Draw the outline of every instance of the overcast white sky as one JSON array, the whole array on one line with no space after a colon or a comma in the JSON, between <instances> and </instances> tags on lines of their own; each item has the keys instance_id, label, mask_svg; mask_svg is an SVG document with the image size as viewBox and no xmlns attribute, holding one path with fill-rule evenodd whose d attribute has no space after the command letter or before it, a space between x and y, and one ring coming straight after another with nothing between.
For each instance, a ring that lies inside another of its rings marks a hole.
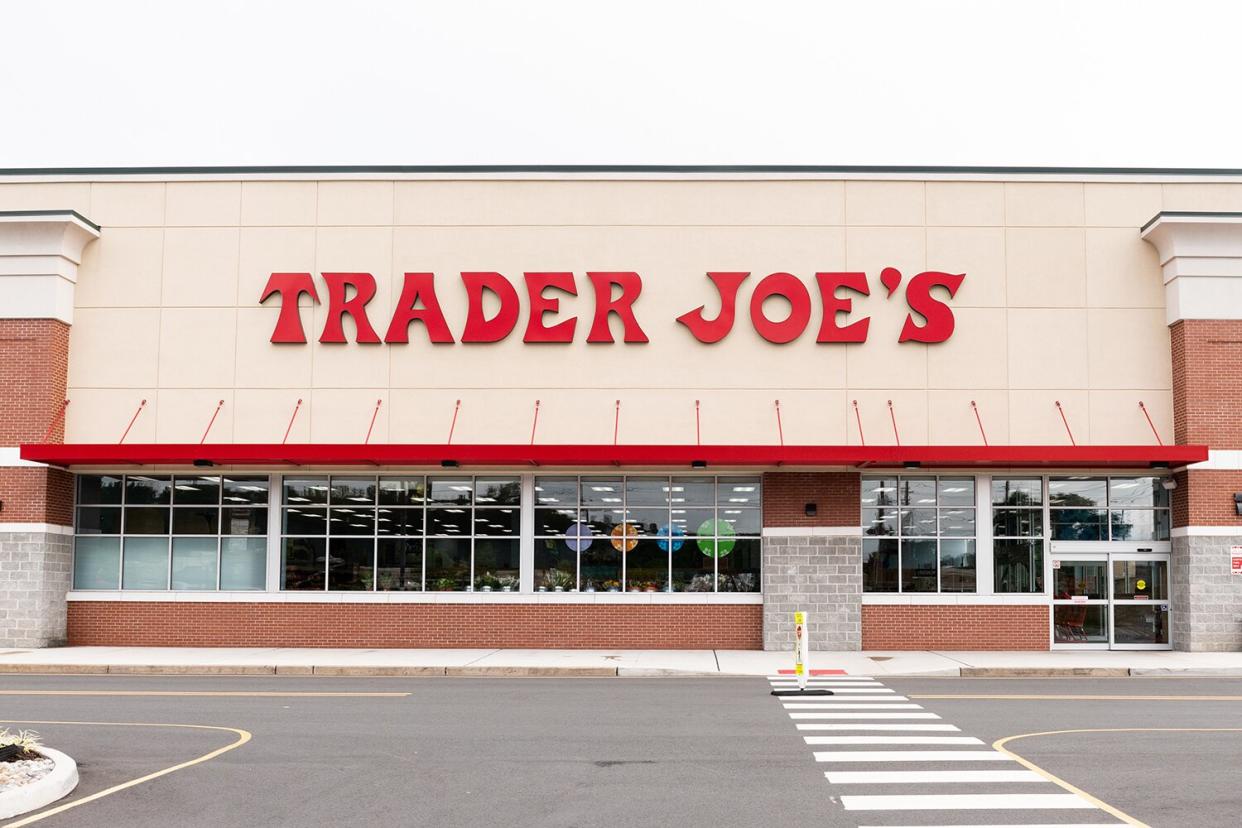
<instances>
[{"instance_id":1,"label":"overcast white sky","mask_svg":"<svg viewBox=\"0 0 1242 828\"><path fill-rule=\"evenodd\" d=\"M911 2L860 0L854 2L497 0L478 2L324 2L75 0L4 2L0 2L0 167L126 165L563 163L1016 165L1242 167L1239 37L1242 3L1189 0L1109 2Z\"/></svg>"}]
</instances>

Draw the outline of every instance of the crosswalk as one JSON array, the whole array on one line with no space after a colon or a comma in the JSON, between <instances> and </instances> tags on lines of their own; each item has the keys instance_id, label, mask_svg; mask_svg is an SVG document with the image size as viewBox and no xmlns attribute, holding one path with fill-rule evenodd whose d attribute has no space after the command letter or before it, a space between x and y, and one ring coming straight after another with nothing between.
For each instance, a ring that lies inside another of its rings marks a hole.
<instances>
[{"instance_id":1,"label":"crosswalk","mask_svg":"<svg viewBox=\"0 0 1242 828\"><path fill-rule=\"evenodd\" d=\"M809 688L832 690L833 696L777 696L816 761L824 766L824 776L842 807L868 822L859 828L943 828L946 818L957 828L1052 828L1079 828L1122 825L1087 797L1067 791L1038 772L1020 766L1011 756L993 749L981 739L962 733L959 728L870 677L835 676L810 678ZM791 676L770 676L771 689L792 690L798 686ZM1064 816L1081 821L1070 823L1057 821Z\"/></svg>"}]
</instances>

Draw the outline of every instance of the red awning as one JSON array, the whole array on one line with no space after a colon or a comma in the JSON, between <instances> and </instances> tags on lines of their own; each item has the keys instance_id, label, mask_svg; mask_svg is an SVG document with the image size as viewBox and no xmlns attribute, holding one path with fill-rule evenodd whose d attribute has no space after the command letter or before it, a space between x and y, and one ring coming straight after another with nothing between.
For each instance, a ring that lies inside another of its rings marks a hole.
<instances>
[{"instance_id":1,"label":"red awning","mask_svg":"<svg viewBox=\"0 0 1242 828\"><path fill-rule=\"evenodd\" d=\"M1142 446L962 446L682 445L434 444L245 444L28 444L21 447L21 459L61 466L164 465L287 466L482 466L633 467L830 466L897 468L999 467L1176 468L1208 459L1206 445Z\"/></svg>"}]
</instances>

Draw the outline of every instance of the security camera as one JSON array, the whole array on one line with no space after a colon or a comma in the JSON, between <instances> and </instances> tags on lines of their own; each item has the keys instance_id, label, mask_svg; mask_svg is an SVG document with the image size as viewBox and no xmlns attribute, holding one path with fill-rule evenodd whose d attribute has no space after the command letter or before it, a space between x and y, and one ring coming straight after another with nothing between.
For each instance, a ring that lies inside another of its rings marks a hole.
<instances>
[{"instance_id":1,"label":"security camera","mask_svg":"<svg viewBox=\"0 0 1242 828\"><path fill-rule=\"evenodd\" d=\"M1171 477L1169 477L1162 480L1161 484L1164 489L1168 491L1171 491L1177 488L1177 483L1175 479Z\"/></svg>"}]
</instances>

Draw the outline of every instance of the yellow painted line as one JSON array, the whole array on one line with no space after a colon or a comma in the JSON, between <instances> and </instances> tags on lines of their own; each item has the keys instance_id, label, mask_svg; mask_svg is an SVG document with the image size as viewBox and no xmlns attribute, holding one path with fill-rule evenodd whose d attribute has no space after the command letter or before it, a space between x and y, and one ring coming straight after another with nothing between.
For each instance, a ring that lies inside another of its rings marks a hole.
<instances>
[{"instance_id":1,"label":"yellow painted line","mask_svg":"<svg viewBox=\"0 0 1242 828\"><path fill-rule=\"evenodd\" d=\"M1130 695L1050 694L1046 695L1036 694L907 694L910 699L940 699L951 700L955 699L974 700L1082 700L1141 701L1242 701L1242 695L1209 696L1205 695Z\"/></svg>"},{"instance_id":2,"label":"yellow painted line","mask_svg":"<svg viewBox=\"0 0 1242 828\"><path fill-rule=\"evenodd\" d=\"M1106 812L1128 824L1141 828L1151 828L1147 824L1135 818L1036 765L1005 747L1007 743L1021 739L1042 736L1090 733L1139 733L1162 732L1200 733L1219 732L1242 732L1242 728L1091 728L1089 729L1075 729L1028 733L1009 736L995 741L991 746L996 750L1007 755L1024 766L1070 792L1077 794Z\"/></svg>"},{"instance_id":3,"label":"yellow painted line","mask_svg":"<svg viewBox=\"0 0 1242 828\"><path fill-rule=\"evenodd\" d=\"M20 828L121 791L192 766L206 762L247 743L252 737L251 733L243 729L215 726L182 724L110 722L1 720L5 724L78 726L82 725L136 727L168 727L232 732L239 738L229 744L195 758L113 786L82 798L6 824L3 828Z\"/></svg>"},{"instance_id":4,"label":"yellow painted line","mask_svg":"<svg viewBox=\"0 0 1242 828\"><path fill-rule=\"evenodd\" d=\"M156 696L179 697L183 696L196 697L254 697L273 698L328 697L397 698L411 696L410 692L320 692L268 691L142 691L96 690L69 690L32 689L28 690L0 690L0 696Z\"/></svg>"}]
</instances>

